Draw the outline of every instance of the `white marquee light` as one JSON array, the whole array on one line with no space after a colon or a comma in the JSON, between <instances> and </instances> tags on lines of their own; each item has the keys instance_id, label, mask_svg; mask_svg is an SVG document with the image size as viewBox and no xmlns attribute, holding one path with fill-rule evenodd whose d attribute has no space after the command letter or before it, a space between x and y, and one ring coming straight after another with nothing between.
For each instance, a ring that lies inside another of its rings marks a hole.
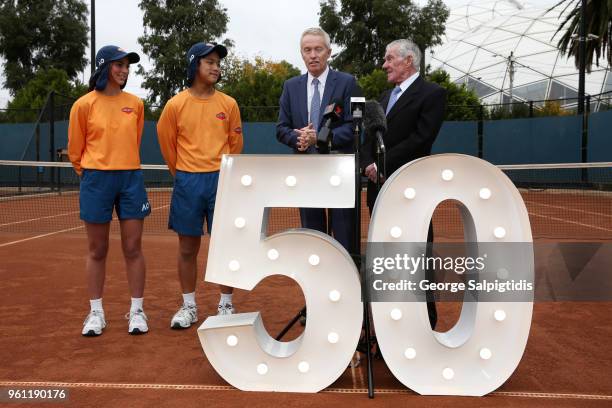
<instances>
[{"instance_id":1,"label":"white marquee light","mask_svg":"<svg viewBox=\"0 0 612 408\"><path fill-rule=\"evenodd\" d=\"M390 311L390 315L391 319L395 321L400 321L398 320L402 319L402 311L399 309L395 308Z\"/></svg>"},{"instance_id":2,"label":"white marquee light","mask_svg":"<svg viewBox=\"0 0 612 408\"><path fill-rule=\"evenodd\" d=\"M267 277L277 275L287 276L300 284L308 311L308 323L299 337L291 341L279 343L266 331L260 312L208 317L197 331L206 357L216 371L230 384L241 390L284 392L317 392L329 386L345 371L352 358L361 334L363 311L359 273L351 257L341 245L331 237L316 231L298 228L265 237L268 208L350 208L354 206L355 183L349 182L355 162L354 155L226 155L222 160L215 210L215 230L211 236L205 281L250 290ZM247 188L241 188L241 178L247 173L258 182ZM237 215L247 220L248 227L241 230L233 227ZM240 261L240 273L232 273L227 266L231 260ZM228 347L227 339L231 334L240 340L238 347ZM332 186L329 178L336 174L342 183ZM339 296L337 303L329 301Z\"/></svg>"},{"instance_id":3,"label":"white marquee light","mask_svg":"<svg viewBox=\"0 0 612 408\"><path fill-rule=\"evenodd\" d=\"M275 249L270 249L267 254L268 258L268 259L273 260L273 261L278 259L279 257L279 252Z\"/></svg>"},{"instance_id":4,"label":"white marquee light","mask_svg":"<svg viewBox=\"0 0 612 408\"><path fill-rule=\"evenodd\" d=\"M298 365L298 371L301 373L306 373L310 370L310 366L308 362L304 361L301 361Z\"/></svg>"},{"instance_id":5,"label":"white marquee light","mask_svg":"<svg viewBox=\"0 0 612 408\"><path fill-rule=\"evenodd\" d=\"M404 353L405 358L411 360L412 360L416 358L416 350L413 348L407 348Z\"/></svg>"},{"instance_id":6,"label":"white marquee light","mask_svg":"<svg viewBox=\"0 0 612 408\"><path fill-rule=\"evenodd\" d=\"M391 228L390 233L391 237L396 238L396 239L401 237L402 235L402 230L400 227L396 226L395 226Z\"/></svg>"},{"instance_id":7,"label":"white marquee light","mask_svg":"<svg viewBox=\"0 0 612 408\"><path fill-rule=\"evenodd\" d=\"M445 368L442 373L443 378L446 380L451 380L454 378L455 374L453 369L449 368Z\"/></svg>"},{"instance_id":8,"label":"white marquee light","mask_svg":"<svg viewBox=\"0 0 612 408\"><path fill-rule=\"evenodd\" d=\"M285 183L288 187L292 187L296 186L297 182L297 178L294 176L289 176L285 178Z\"/></svg>"},{"instance_id":9,"label":"white marquee light","mask_svg":"<svg viewBox=\"0 0 612 408\"><path fill-rule=\"evenodd\" d=\"M226 341L227 345L231 347L235 347L238 343L238 338L234 335L228 335Z\"/></svg>"},{"instance_id":10,"label":"white marquee light","mask_svg":"<svg viewBox=\"0 0 612 408\"><path fill-rule=\"evenodd\" d=\"M445 181L449 181L453 180L454 176L454 172L452 170L448 169L444 169L441 174L442 179Z\"/></svg>"},{"instance_id":11,"label":"white marquee light","mask_svg":"<svg viewBox=\"0 0 612 408\"><path fill-rule=\"evenodd\" d=\"M505 311L503 310L495 310L494 315L494 317L496 321L501 322L505 320L507 316Z\"/></svg>"},{"instance_id":12,"label":"white marquee light","mask_svg":"<svg viewBox=\"0 0 612 408\"><path fill-rule=\"evenodd\" d=\"M503 239L506 235L506 231L505 228L497 226L494 230L494 236L499 239Z\"/></svg>"},{"instance_id":13,"label":"white marquee light","mask_svg":"<svg viewBox=\"0 0 612 408\"><path fill-rule=\"evenodd\" d=\"M236 260L231 260L228 266L230 270L230 271L235 272L239 270L240 268L240 263Z\"/></svg>"},{"instance_id":14,"label":"white marquee light","mask_svg":"<svg viewBox=\"0 0 612 408\"><path fill-rule=\"evenodd\" d=\"M486 188L481 188L479 192L479 197L484 200L488 200L491 196L491 192L490 189Z\"/></svg>"},{"instance_id":15,"label":"white marquee light","mask_svg":"<svg viewBox=\"0 0 612 408\"><path fill-rule=\"evenodd\" d=\"M437 333L430 328L426 303L415 298L402 303L388 302L375 302L371 304L378 344L384 356L402 356L406 358L387 358L385 362L396 378L410 389L425 395L485 395L502 385L516 368L524 352L531 323L533 302L467 302L463 304L460 317L455 326L445 333ZM368 234L368 242L396 242L390 235L389 225L410 225L402 231L401 240L407 242L425 242L430 221L436 207L449 199L458 202L466 235L465 242L494 241L493 232L502 219L508 229L504 238L509 242L532 243L532 237L528 214L519 192L509 179L496 167L478 158L456 154L443 154L416 160L404 166L391 175L381 189L374 207ZM490 344L503 351L487 361L487 369L483 372L481 358L474 358L473 344ZM419 193L410 203L410 210L406 212L405 191L407 185ZM533 280L533 258L525 260L528 270L520 272L522 276ZM502 309L514 317L499 325L495 311ZM481 199L482 186L496 193L496 201ZM419 358L409 359L413 352L406 353L406 339L410 339L414 349L418 350ZM397 321L389 314L393 309L402 310L401 320ZM421 257L421 252L415 253L408 256ZM406 218L398 220L398 214Z\"/></svg>"},{"instance_id":16,"label":"white marquee light","mask_svg":"<svg viewBox=\"0 0 612 408\"><path fill-rule=\"evenodd\" d=\"M319 265L320 261L320 257L318 255L314 254L313 254L309 256L308 261L310 265L315 266Z\"/></svg>"},{"instance_id":17,"label":"white marquee light","mask_svg":"<svg viewBox=\"0 0 612 408\"><path fill-rule=\"evenodd\" d=\"M339 335L335 332L330 332L327 337L329 343L334 344L338 343L339 339Z\"/></svg>"},{"instance_id":18,"label":"white marquee light","mask_svg":"<svg viewBox=\"0 0 612 408\"><path fill-rule=\"evenodd\" d=\"M416 192L414 188L409 187L404 190L404 197L407 199L411 200L415 198L416 196Z\"/></svg>"},{"instance_id":19,"label":"white marquee light","mask_svg":"<svg viewBox=\"0 0 612 408\"><path fill-rule=\"evenodd\" d=\"M241 184L244 186L250 186L252 183L252 178L250 175L246 174L241 177Z\"/></svg>"},{"instance_id":20,"label":"white marquee light","mask_svg":"<svg viewBox=\"0 0 612 408\"><path fill-rule=\"evenodd\" d=\"M235 227L239 229L240 229L244 228L246 224L246 220L245 219L241 217L237 217L234 222Z\"/></svg>"},{"instance_id":21,"label":"white marquee light","mask_svg":"<svg viewBox=\"0 0 612 408\"><path fill-rule=\"evenodd\" d=\"M341 296L340 292L337 290L333 290L329 292L329 300L332 302L337 302L340 300Z\"/></svg>"},{"instance_id":22,"label":"white marquee light","mask_svg":"<svg viewBox=\"0 0 612 408\"><path fill-rule=\"evenodd\" d=\"M259 363L261 364L258 364L256 369L258 374L261 375L265 375L267 374L269 369L267 364L263 363Z\"/></svg>"},{"instance_id":23,"label":"white marquee light","mask_svg":"<svg viewBox=\"0 0 612 408\"><path fill-rule=\"evenodd\" d=\"M330 185L336 187L340 185L341 183L341 178L337 175L332 175L334 176L330 177Z\"/></svg>"},{"instance_id":24,"label":"white marquee light","mask_svg":"<svg viewBox=\"0 0 612 408\"><path fill-rule=\"evenodd\" d=\"M479 353L481 359L485 360L489 360L492 356L492 352L487 348L482 348Z\"/></svg>"}]
</instances>

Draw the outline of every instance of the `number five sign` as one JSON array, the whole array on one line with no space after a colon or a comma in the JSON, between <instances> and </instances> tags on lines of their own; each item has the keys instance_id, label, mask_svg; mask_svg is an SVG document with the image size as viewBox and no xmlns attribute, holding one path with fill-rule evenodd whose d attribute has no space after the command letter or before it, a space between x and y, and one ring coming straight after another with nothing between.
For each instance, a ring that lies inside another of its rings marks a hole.
<instances>
[{"instance_id":1,"label":"number five sign","mask_svg":"<svg viewBox=\"0 0 612 408\"><path fill-rule=\"evenodd\" d=\"M258 312L209 317L197 331L204 351L216 371L228 382L241 390L260 391L317 392L332 384L345 370L356 348L362 328L362 306L359 274L349 255L339 243L327 235L309 229L297 229L266 237L267 209L275 207L304 207L349 208L354 206L354 155L286 156L224 155L217 195L214 232L211 238L205 281L251 290L267 276L282 275L295 279L303 291L308 312L307 324L302 335L291 342L278 342L267 333ZM532 302L488 302L464 303L459 321L450 331L441 334L430 329L425 303L409 302L399 303L372 303L372 313L379 345L390 370L404 385L424 395L485 395L502 385L516 368L524 351L531 323ZM395 172L383 186L373 211L368 238L369 242L424 242L433 212L441 202L452 199L459 202L465 228L465 240L473 242L533 242L527 212L519 192L507 177L493 165L471 156L444 154L413 161Z\"/></svg>"}]
</instances>

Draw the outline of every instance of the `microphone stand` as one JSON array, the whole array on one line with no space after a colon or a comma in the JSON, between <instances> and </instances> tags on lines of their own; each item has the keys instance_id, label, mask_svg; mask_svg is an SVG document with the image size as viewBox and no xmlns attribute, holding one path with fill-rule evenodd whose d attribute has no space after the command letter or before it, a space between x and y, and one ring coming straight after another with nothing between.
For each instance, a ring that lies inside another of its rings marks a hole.
<instances>
[{"instance_id":1,"label":"microphone stand","mask_svg":"<svg viewBox=\"0 0 612 408\"><path fill-rule=\"evenodd\" d=\"M362 205L360 159L360 142L362 118L362 111L358 110L353 111L354 129L355 172L355 227L353 259L360 273L364 320L365 338L365 351L367 363L368 396L370 399L374 398L374 383L372 357L372 343L370 323L370 307L365 286L366 279L365 274L365 265L361 251L361 211Z\"/></svg>"}]
</instances>

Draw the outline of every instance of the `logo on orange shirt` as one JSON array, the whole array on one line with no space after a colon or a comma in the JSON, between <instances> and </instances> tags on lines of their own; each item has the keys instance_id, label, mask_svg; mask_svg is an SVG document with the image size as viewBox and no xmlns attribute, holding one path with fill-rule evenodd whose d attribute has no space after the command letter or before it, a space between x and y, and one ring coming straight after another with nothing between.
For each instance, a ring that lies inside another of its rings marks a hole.
<instances>
[{"instance_id":1,"label":"logo on orange shirt","mask_svg":"<svg viewBox=\"0 0 612 408\"><path fill-rule=\"evenodd\" d=\"M224 112L218 112L220 113L216 114L216 117L221 120L225 120L226 118L226 116Z\"/></svg>"},{"instance_id":2,"label":"logo on orange shirt","mask_svg":"<svg viewBox=\"0 0 612 408\"><path fill-rule=\"evenodd\" d=\"M128 113L128 114L133 112L134 110L134 109L129 107L125 107L121 109L122 112L127 113Z\"/></svg>"}]
</instances>

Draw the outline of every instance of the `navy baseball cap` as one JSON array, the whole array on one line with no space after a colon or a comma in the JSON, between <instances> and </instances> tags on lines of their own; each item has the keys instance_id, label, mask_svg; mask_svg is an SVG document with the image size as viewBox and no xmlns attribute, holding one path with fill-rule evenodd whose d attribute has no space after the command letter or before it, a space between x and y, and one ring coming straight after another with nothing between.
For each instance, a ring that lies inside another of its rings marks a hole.
<instances>
[{"instance_id":1,"label":"navy baseball cap","mask_svg":"<svg viewBox=\"0 0 612 408\"><path fill-rule=\"evenodd\" d=\"M117 46L112 45L108 45L103 47L99 49L96 55L96 68L98 69L104 65L110 62L119 60L125 57L127 57L130 64L136 63L140 61L140 58L138 54L134 52L127 52L121 48Z\"/></svg>"},{"instance_id":2,"label":"navy baseball cap","mask_svg":"<svg viewBox=\"0 0 612 408\"><path fill-rule=\"evenodd\" d=\"M110 62L119 60L127 57L130 64L139 62L140 58L138 54L134 52L127 52L118 46L111 45L105 46L99 49L96 55L96 70L90 79L90 83L95 83L95 90L102 91L106 88L108 81L108 69ZM126 85L125 83L121 87L122 90Z\"/></svg>"},{"instance_id":3,"label":"navy baseball cap","mask_svg":"<svg viewBox=\"0 0 612 408\"><path fill-rule=\"evenodd\" d=\"M197 68L197 63L198 59L207 55L213 52L217 52L220 58L224 58L227 56L228 52L226 47L220 44L199 42L191 46L188 52L186 57L188 66L187 73L187 80L188 86L192 86L191 85L194 79Z\"/></svg>"}]
</instances>

